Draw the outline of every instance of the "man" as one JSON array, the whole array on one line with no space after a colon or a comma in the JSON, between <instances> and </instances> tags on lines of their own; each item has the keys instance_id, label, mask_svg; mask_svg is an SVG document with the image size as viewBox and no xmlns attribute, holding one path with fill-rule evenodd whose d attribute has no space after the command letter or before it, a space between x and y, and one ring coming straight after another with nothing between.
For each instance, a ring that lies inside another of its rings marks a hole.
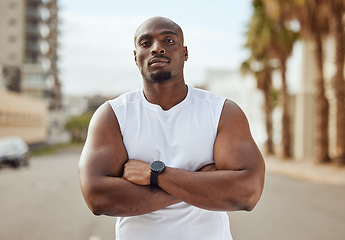
<instances>
[{"instance_id":1,"label":"man","mask_svg":"<svg viewBox=\"0 0 345 240\"><path fill-rule=\"evenodd\" d=\"M213 93L193 88L185 84L183 73L184 63L188 58L188 50L183 44L183 34L181 28L171 20L159 16L146 20L135 32L135 61L143 78L143 88L130 92L103 104L95 113L90 123L88 135L80 160L79 173L82 192L86 202L93 213L117 217L116 236L118 240L146 239L183 240L225 240L232 239L226 211L245 210L252 210L260 198L263 189L265 168L262 156L251 136L248 123L244 114L235 103Z\"/></svg>"}]
</instances>

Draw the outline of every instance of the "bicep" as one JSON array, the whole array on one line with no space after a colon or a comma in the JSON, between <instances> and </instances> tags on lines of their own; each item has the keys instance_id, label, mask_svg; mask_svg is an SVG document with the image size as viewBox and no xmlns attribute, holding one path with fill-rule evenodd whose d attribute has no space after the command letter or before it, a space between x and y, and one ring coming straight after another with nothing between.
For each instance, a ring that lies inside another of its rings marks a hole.
<instances>
[{"instance_id":1,"label":"bicep","mask_svg":"<svg viewBox=\"0 0 345 240\"><path fill-rule=\"evenodd\" d=\"M214 151L214 158L217 169L222 170L244 170L261 171L264 164L262 156L256 144L251 135L247 118L243 112L234 102L227 100L224 105L219 124L217 137L215 142Z\"/></svg>"},{"instance_id":2,"label":"bicep","mask_svg":"<svg viewBox=\"0 0 345 240\"><path fill-rule=\"evenodd\" d=\"M86 141L80 158L79 166L79 170L81 181L106 176L113 176L120 177L122 174L123 165L127 159L127 154L123 142L119 126L116 117L108 103L105 103L96 111L91 120Z\"/></svg>"}]
</instances>

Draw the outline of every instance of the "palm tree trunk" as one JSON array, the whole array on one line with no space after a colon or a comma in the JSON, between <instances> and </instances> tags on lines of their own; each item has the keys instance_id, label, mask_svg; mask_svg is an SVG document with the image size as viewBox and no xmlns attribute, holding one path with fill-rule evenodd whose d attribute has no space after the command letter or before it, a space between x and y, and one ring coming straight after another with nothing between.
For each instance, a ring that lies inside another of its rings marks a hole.
<instances>
[{"instance_id":1,"label":"palm tree trunk","mask_svg":"<svg viewBox=\"0 0 345 240\"><path fill-rule=\"evenodd\" d=\"M288 105L288 94L286 78L286 59L281 57L280 61L281 67L280 66L282 81L281 96L282 116L282 157L285 158L291 158L291 146L290 125L290 119Z\"/></svg>"},{"instance_id":2,"label":"palm tree trunk","mask_svg":"<svg viewBox=\"0 0 345 240\"><path fill-rule=\"evenodd\" d=\"M333 79L333 89L335 94L336 100L336 132L337 136L336 137L336 161L344 166L345 162L345 91L344 68L344 61L345 49L344 45L345 41L344 32L344 26L342 22L342 18L344 13L344 5L339 1L331 1L332 7L332 25L333 35L335 39L335 59L336 71L335 75Z\"/></svg>"},{"instance_id":3,"label":"palm tree trunk","mask_svg":"<svg viewBox=\"0 0 345 240\"><path fill-rule=\"evenodd\" d=\"M267 135L266 148L266 153L269 155L274 155L273 134L272 110L273 108L272 106L271 89L272 85L271 72L270 67L268 63L265 63L263 77L263 89L265 100L265 115L266 117L265 122Z\"/></svg>"},{"instance_id":4,"label":"palm tree trunk","mask_svg":"<svg viewBox=\"0 0 345 240\"><path fill-rule=\"evenodd\" d=\"M316 147L316 161L322 163L330 162L329 151L329 133L328 129L329 119L329 104L325 94L324 80L323 73L323 50L321 34L317 33L314 34L316 47L315 49L316 63L317 70L316 85Z\"/></svg>"}]
</instances>

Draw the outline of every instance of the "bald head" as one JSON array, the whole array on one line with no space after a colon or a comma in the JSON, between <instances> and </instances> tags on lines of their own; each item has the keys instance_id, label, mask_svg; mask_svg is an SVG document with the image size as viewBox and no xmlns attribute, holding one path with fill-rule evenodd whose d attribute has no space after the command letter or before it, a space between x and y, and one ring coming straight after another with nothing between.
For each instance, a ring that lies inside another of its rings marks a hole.
<instances>
[{"instance_id":1,"label":"bald head","mask_svg":"<svg viewBox=\"0 0 345 240\"><path fill-rule=\"evenodd\" d=\"M137 39L137 38L141 35L149 33L152 30L156 28L166 28L168 32L169 31L172 31L176 33L182 40L182 45L183 43L184 38L183 36L183 32L181 28L178 24L171 20L167 18L161 17L153 17L148 19L139 26L136 31L134 37L134 42L136 45Z\"/></svg>"}]
</instances>

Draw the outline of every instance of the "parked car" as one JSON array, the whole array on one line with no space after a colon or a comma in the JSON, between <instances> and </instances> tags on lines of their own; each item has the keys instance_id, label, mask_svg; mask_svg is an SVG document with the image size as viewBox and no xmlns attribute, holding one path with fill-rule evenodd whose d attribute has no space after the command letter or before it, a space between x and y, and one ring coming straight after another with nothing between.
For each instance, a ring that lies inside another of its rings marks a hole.
<instances>
[{"instance_id":1,"label":"parked car","mask_svg":"<svg viewBox=\"0 0 345 240\"><path fill-rule=\"evenodd\" d=\"M29 148L28 146L21 138L17 137L3 137L5 138L0 138L0 166L5 165L10 165L13 167L18 167L21 165L28 166L29 164Z\"/></svg>"}]
</instances>

